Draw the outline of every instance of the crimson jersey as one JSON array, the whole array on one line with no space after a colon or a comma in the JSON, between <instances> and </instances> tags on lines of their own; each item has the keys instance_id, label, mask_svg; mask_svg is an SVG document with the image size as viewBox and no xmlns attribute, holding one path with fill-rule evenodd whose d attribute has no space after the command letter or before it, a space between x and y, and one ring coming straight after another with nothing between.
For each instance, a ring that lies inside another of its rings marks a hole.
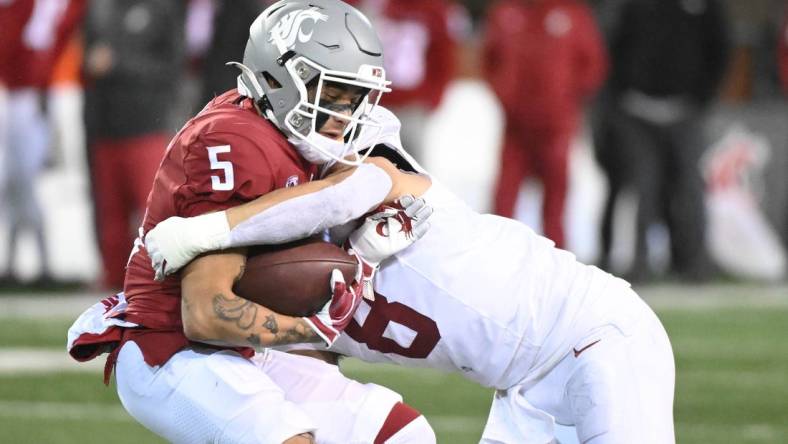
<instances>
[{"instance_id":1,"label":"crimson jersey","mask_svg":"<svg viewBox=\"0 0 788 444\"><path fill-rule=\"evenodd\" d=\"M269 122L258 115L250 101L232 90L216 98L184 126L171 142L158 169L149 197L141 235L152 229L156 224L172 216L189 217L209 212L218 211L250 201L275 189L291 186L310 180L316 168L300 158L284 136ZM180 310L181 300L180 276L176 274L156 283L148 254L139 238L128 262L124 290L128 305L124 319L143 326L147 329L128 331L127 339L134 339L143 351L147 364L160 365L189 342L183 334Z\"/></svg>"}]
</instances>

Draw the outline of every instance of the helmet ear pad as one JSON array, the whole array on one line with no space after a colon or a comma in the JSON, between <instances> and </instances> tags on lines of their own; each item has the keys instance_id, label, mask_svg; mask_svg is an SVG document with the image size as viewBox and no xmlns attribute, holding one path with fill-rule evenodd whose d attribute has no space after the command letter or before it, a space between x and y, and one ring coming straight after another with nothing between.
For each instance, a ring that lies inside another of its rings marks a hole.
<instances>
[{"instance_id":1,"label":"helmet ear pad","mask_svg":"<svg viewBox=\"0 0 788 444\"><path fill-rule=\"evenodd\" d=\"M276 79L267 72L259 72L255 74L257 79L260 85L265 85L272 90L280 89L281 85ZM255 100L258 108L264 113L271 110L271 105L268 99L268 95L263 94L259 98Z\"/></svg>"},{"instance_id":2,"label":"helmet ear pad","mask_svg":"<svg viewBox=\"0 0 788 444\"><path fill-rule=\"evenodd\" d=\"M268 86L272 90L274 90L282 88L282 83L267 71L263 71L259 73L261 82Z\"/></svg>"},{"instance_id":3,"label":"helmet ear pad","mask_svg":"<svg viewBox=\"0 0 788 444\"><path fill-rule=\"evenodd\" d=\"M271 71L262 71L255 73L264 90L264 94L258 102L260 109L264 111L268 110L275 115L282 115L282 108L287 109L292 100L296 105L303 100L313 101L312 97L302 96L302 90L308 94L309 89L317 85L320 76L320 72L314 69L309 68L304 79L298 79L294 81L288 70L285 68L276 71L279 76L275 76ZM293 84L289 91L284 85Z\"/></svg>"}]
</instances>

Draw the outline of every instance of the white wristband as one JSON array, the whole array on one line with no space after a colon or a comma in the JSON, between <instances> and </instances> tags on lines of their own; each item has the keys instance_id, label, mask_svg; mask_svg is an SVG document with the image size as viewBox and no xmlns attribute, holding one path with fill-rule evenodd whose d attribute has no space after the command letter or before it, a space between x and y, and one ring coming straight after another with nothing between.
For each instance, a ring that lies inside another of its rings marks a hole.
<instances>
[{"instance_id":1,"label":"white wristband","mask_svg":"<svg viewBox=\"0 0 788 444\"><path fill-rule=\"evenodd\" d=\"M185 235L201 240L198 246L201 250L200 253L229 248L230 228L225 211L221 211L198 216L191 219L191 223L185 225Z\"/></svg>"},{"instance_id":2,"label":"white wristband","mask_svg":"<svg viewBox=\"0 0 788 444\"><path fill-rule=\"evenodd\" d=\"M160 280L183 267L195 257L203 253L223 249L229 247L229 236L230 230L225 211L188 218L172 217L161 222L145 235L145 247L150 257L156 280Z\"/></svg>"}]
</instances>

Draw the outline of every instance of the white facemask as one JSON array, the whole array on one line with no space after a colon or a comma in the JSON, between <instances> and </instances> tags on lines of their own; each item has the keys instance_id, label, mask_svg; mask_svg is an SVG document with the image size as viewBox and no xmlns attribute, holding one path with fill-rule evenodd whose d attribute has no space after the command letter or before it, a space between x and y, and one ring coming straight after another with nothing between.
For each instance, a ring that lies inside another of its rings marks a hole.
<instances>
[{"instance_id":1,"label":"white facemask","mask_svg":"<svg viewBox=\"0 0 788 444\"><path fill-rule=\"evenodd\" d=\"M300 155L309 162L316 165L322 165L335 160L331 155L340 158L344 157L348 148L344 142L326 137L316 132L312 132L308 137L300 138L291 136L288 140L295 148Z\"/></svg>"}]
</instances>

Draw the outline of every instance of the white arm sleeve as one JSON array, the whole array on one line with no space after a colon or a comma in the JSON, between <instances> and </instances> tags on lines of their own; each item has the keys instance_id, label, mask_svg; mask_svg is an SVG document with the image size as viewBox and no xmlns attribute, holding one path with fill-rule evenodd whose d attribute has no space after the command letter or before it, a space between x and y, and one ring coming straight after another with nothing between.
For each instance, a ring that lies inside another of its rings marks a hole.
<instances>
[{"instance_id":1,"label":"white arm sleeve","mask_svg":"<svg viewBox=\"0 0 788 444\"><path fill-rule=\"evenodd\" d=\"M261 244L279 244L311 236L331 227L342 224L359 217L384 201L393 186L390 176L382 169L372 164L362 164L349 176L341 182L316 192L288 200L273 206L239 224L230 231L229 243L228 247L237 247Z\"/></svg>"}]
</instances>

